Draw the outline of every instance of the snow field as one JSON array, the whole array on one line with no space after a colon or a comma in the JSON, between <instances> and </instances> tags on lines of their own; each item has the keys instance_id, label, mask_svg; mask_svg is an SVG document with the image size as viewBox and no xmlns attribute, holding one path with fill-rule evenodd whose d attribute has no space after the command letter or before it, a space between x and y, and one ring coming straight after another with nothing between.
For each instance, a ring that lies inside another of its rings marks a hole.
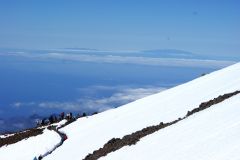
<instances>
[{"instance_id":1,"label":"snow field","mask_svg":"<svg viewBox=\"0 0 240 160\"><path fill-rule=\"evenodd\" d=\"M36 156L37 157L44 154L53 148L57 144L61 141L61 137L54 131L51 131L47 129L46 128L43 132L43 134L25 139L14 144L8 145L9 146L4 146L0 148L0 159L3 160L18 160L16 159L23 160L34 160L32 159Z\"/></svg>"},{"instance_id":2,"label":"snow field","mask_svg":"<svg viewBox=\"0 0 240 160\"><path fill-rule=\"evenodd\" d=\"M122 106L87 118L82 118L60 130L68 135L68 139L61 148L58 149L53 153L45 158L47 160L63 160L70 157L73 160L82 159L90 153L99 148L109 140L113 138L120 138L126 135L134 132L151 125L155 125L161 122L169 122L185 115L190 110L196 107L201 103L219 96L223 94L233 92L240 89L240 63L218 71L217 71L194 80L187 83L162 92L154 95L149 96L131 103Z\"/></svg>"},{"instance_id":3,"label":"snow field","mask_svg":"<svg viewBox=\"0 0 240 160\"><path fill-rule=\"evenodd\" d=\"M100 160L113 160L132 159L145 160L149 159L154 160L162 159L173 160L184 160L188 159L195 160L213 160L211 159L224 160L228 159L235 160L239 160L240 152L240 137L239 139L240 131L240 95L237 95L221 103L215 105L205 110L191 116L186 119L164 129L159 132L154 133L141 139L136 145L123 147L122 149L111 153L104 157L100 158Z\"/></svg>"}]
</instances>

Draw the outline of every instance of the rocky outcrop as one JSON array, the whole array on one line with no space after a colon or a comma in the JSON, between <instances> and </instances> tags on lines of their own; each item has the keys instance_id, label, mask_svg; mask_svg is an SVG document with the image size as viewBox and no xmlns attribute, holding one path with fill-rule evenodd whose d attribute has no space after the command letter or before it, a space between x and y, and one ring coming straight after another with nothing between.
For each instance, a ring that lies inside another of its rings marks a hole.
<instances>
[{"instance_id":1,"label":"rocky outcrop","mask_svg":"<svg viewBox=\"0 0 240 160\"><path fill-rule=\"evenodd\" d=\"M222 95L218 96L218 97L206 102L201 103L199 106L199 107L192 109L194 110L188 111L188 112L186 116L184 117L187 117L194 114L194 113L199 112L208 108L212 106L213 105L217 104L231 97L240 93L240 91L234 91L236 92L229 93Z\"/></svg>"},{"instance_id":2,"label":"rocky outcrop","mask_svg":"<svg viewBox=\"0 0 240 160\"><path fill-rule=\"evenodd\" d=\"M181 119L168 123L164 123L162 122L158 125L150 126L143 129L139 131L133 133L129 135L127 135L120 139L121 138L113 138L106 143L103 147L95 151L91 154L87 155L84 159L85 160L95 160L99 158L107 155L108 153L113 152L125 146L129 145L134 145L142 138L157 131L180 121Z\"/></svg>"}]
</instances>

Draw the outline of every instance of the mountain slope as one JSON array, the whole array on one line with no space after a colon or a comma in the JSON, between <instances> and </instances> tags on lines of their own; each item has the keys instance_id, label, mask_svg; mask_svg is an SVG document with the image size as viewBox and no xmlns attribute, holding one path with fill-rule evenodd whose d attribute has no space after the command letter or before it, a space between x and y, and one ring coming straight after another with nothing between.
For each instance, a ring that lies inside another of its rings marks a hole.
<instances>
[{"instance_id":1,"label":"mountain slope","mask_svg":"<svg viewBox=\"0 0 240 160\"><path fill-rule=\"evenodd\" d=\"M86 118L80 119L68 126L67 126L60 130L68 135L68 140L59 148L50 155L45 158L47 160L59 160L68 158L75 159L82 159L89 153L99 148L109 140L114 137L121 137L141 129L147 126L158 124L160 122L169 122L179 117L183 117L187 112L197 106L202 102L207 101L223 94L235 91L240 89L240 63L234 65L224 69L199 78L195 80L160 93L141 99L118 108L107 111L97 115Z\"/></svg>"},{"instance_id":2,"label":"mountain slope","mask_svg":"<svg viewBox=\"0 0 240 160\"><path fill-rule=\"evenodd\" d=\"M229 99L208 109L194 115L174 125L161 130L142 139L136 145L128 146L109 154L105 157L102 157L101 160L111 160L132 159L145 160L149 159L154 160L162 159L167 160L187 160L185 159L197 160L228 159L235 160L239 159L240 141L239 137L240 133L240 95L237 95Z\"/></svg>"},{"instance_id":3,"label":"mountain slope","mask_svg":"<svg viewBox=\"0 0 240 160\"><path fill-rule=\"evenodd\" d=\"M40 136L31 137L27 139L25 139L14 144L12 144L8 146L4 146L0 148L0 159L3 160L14 160L18 159L23 160L33 160L33 159L36 155L37 157L42 154L47 152L53 148L56 144L58 144L61 139L61 138L56 132L45 129L43 133L44 134L38 135Z\"/></svg>"}]
</instances>

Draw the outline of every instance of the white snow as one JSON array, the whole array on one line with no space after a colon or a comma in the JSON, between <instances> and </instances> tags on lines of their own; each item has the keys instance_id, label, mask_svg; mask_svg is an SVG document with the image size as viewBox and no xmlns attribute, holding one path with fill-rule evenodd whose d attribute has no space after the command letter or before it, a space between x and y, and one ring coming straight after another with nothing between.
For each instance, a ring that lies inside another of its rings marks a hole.
<instances>
[{"instance_id":1,"label":"white snow","mask_svg":"<svg viewBox=\"0 0 240 160\"><path fill-rule=\"evenodd\" d=\"M72 159L72 160L83 159L88 154L101 147L109 140L114 137L121 137L151 125L155 125L162 121L164 122L168 122L184 116L188 110L191 110L203 102L219 96L219 95L235 91L240 89L240 63L239 63L222 70L214 72L187 83L154 95L149 96L118 108L114 109L86 118L82 118L71 124L61 129L64 132L68 135L68 140L59 148L50 155L45 158L47 160L57 160Z\"/></svg>"},{"instance_id":2,"label":"white snow","mask_svg":"<svg viewBox=\"0 0 240 160\"><path fill-rule=\"evenodd\" d=\"M68 138L61 147L57 148L53 153L44 158L44 160L64 160L68 159L75 160L83 159L86 155L103 146L108 140L126 135L151 125L159 124L159 122L169 122L178 118L186 115L187 111L197 107L201 103L217 97L222 94L240 90L240 63L239 63L222 70L214 72L187 83L159 93L138 100L115 109L110 110L96 115L79 119L75 122L59 130L67 134ZM153 134L153 141L148 141L148 136L142 143L149 144L147 151L149 155L154 156L160 149L153 147L159 145L166 153L166 157L174 153L170 150L170 146L165 150L164 144L157 144L163 142L154 140L166 138L160 135L169 133L167 139L171 140L172 147L180 151L176 150L178 157L187 159L187 153L181 154L185 151L198 151L190 148L195 147L209 147L209 152L203 150L199 153L206 154L202 159L221 159L221 157L212 157L211 152L222 152L218 154L223 156L224 152L220 149L215 149L214 146L224 145L228 146L229 150L233 155L237 154L233 148L240 150L239 145L233 142L239 134L240 128L235 120L240 120L236 118L239 108L232 108L237 101L238 95L234 99L232 98L220 105L229 103L229 108L225 109L227 114L222 115L223 111L215 112L212 111L208 113L209 110L204 111L204 115L200 113L189 118L177 124L172 126L163 133L161 132ZM47 147L42 146L38 146L41 152L32 152L33 148L39 143L32 143L32 141L26 140L25 150L30 149L30 153L26 153L21 150L23 147L10 148L7 151L5 147L0 148L0 159L22 159L12 157L13 155L8 153L18 153L18 157L27 154L32 157L46 150ZM133 154L128 152L132 152L140 155L144 154L143 148L140 143L133 147L141 146L133 149L126 147L122 150L116 151L116 159L135 159ZM47 145L52 138L48 135L45 140L41 140L40 145ZM197 138L202 134L209 137L202 140ZM220 125L223 117L227 125ZM126 154L126 158L119 156L120 152ZM190 126L200 126L192 131ZM228 135L234 138L227 139L224 135ZM183 148L179 147L184 144L187 138L186 144ZM199 157L204 156L197 153L194 154ZM209 126L205 127L204 123L209 123ZM219 123L208 122L215 120ZM114 152L108 157L115 156ZM193 142L191 145L191 137L193 137ZM181 138L181 133L186 137ZM208 136L207 132L212 132ZM40 141L38 137L35 141ZM218 144L218 139L222 140ZM13 145L19 145L20 142ZM158 159L157 156L152 158ZM231 157L226 159L233 159ZM56 144L55 141L52 145ZM185 131L182 133L179 131ZM234 146L229 147L232 144ZM202 117L197 117L201 115ZM26 158L21 158L25 160Z\"/></svg>"},{"instance_id":3,"label":"white snow","mask_svg":"<svg viewBox=\"0 0 240 160\"><path fill-rule=\"evenodd\" d=\"M0 135L0 138L6 138L11 136L15 134L2 134L4 135Z\"/></svg>"},{"instance_id":4,"label":"white snow","mask_svg":"<svg viewBox=\"0 0 240 160\"><path fill-rule=\"evenodd\" d=\"M64 119L59 122L53 125L57 125L56 126L57 129L61 127L66 123L68 122L66 121L68 120Z\"/></svg>"},{"instance_id":5,"label":"white snow","mask_svg":"<svg viewBox=\"0 0 240 160\"><path fill-rule=\"evenodd\" d=\"M52 124L52 126L56 126L56 130L57 129L61 127L66 123L67 123L67 120L65 119L61 120L60 122Z\"/></svg>"},{"instance_id":6,"label":"white snow","mask_svg":"<svg viewBox=\"0 0 240 160\"><path fill-rule=\"evenodd\" d=\"M174 125L141 139L136 145L125 147L117 151L110 153L105 157L99 159L103 160L131 160L135 159L140 160L157 160L161 159L166 160L217 160L225 160L229 159L234 160L239 160L240 158L240 95L238 95L219 104L215 105L208 109L194 115Z\"/></svg>"},{"instance_id":7,"label":"white snow","mask_svg":"<svg viewBox=\"0 0 240 160\"><path fill-rule=\"evenodd\" d=\"M45 129L43 134L33 137L31 137L27 139L25 139L17 143L6 146L6 145L0 148L0 160L18 160L16 159L23 160L34 160L32 159L36 156L37 157L44 154L53 148L57 144L61 141L61 137L54 131L51 131L47 129Z\"/></svg>"},{"instance_id":8,"label":"white snow","mask_svg":"<svg viewBox=\"0 0 240 160\"><path fill-rule=\"evenodd\" d=\"M8 133L10 134L6 134L0 135L0 138L6 138L14 135L16 133ZM24 130L24 131L17 132L19 133L23 133L27 131L28 130Z\"/></svg>"},{"instance_id":9,"label":"white snow","mask_svg":"<svg viewBox=\"0 0 240 160\"><path fill-rule=\"evenodd\" d=\"M60 121L55 123L46 125L39 127L37 128L42 129L44 129L49 127L50 126L56 126L57 129L64 125L67 121L68 120L64 119Z\"/></svg>"}]
</instances>

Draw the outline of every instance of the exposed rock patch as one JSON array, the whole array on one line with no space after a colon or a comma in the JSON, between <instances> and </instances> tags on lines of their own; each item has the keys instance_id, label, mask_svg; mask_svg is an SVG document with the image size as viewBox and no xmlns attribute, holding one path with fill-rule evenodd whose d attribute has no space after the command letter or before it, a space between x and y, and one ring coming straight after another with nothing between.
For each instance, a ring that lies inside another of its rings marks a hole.
<instances>
[{"instance_id":1,"label":"exposed rock patch","mask_svg":"<svg viewBox=\"0 0 240 160\"><path fill-rule=\"evenodd\" d=\"M240 91L234 91L236 92L229 93L222 95L218 96L218 97L206 102L201 103L199 106L199 107L192 109L194 110L188 111L188 112L186 116L184 117L187 117L194 114L194 113L199 112L208 108L212 106L213 105L217 104L231 97L240 93Z\"/></svg>"},{"instance_id":2,"label":"exposed rock patch","mask_svg":"<svg viewBox=\"0 0 240 160\"><path fill-rule=\"evenodd\" d=\"M32 128L34 129L30 129L28 130L15 133L15 134L8 137L2 138L0 138L0 147L5 146L3 145L8 145L13 144L24 139L28 139L27 138L39 135L43 133L43 129L42 129Z\"/></svg>"},{"instance_id":3,"label":"exposed rock patch","mask_svg":"<svg viewBox=\"0 0 240 160\"><path fill-rule=\"evenodd\" d=\"M55 131L62 137L63 136L59 133L58 129L62 128L75 121L75 119L71 119L69 120L68 120L65 124L58 128L57 129L55 125L46 126L39 128L41 127L37 128L27 129L28 130L20 131L15 133L11 133L11 135L3 138L0 138L0 147L5 146L3 145L8 145L16 143L24 139L31 138L29 137L37 136L43 133L43 130L46 128L50 130L54 130Z\"/></svg>"}]
</instances>

